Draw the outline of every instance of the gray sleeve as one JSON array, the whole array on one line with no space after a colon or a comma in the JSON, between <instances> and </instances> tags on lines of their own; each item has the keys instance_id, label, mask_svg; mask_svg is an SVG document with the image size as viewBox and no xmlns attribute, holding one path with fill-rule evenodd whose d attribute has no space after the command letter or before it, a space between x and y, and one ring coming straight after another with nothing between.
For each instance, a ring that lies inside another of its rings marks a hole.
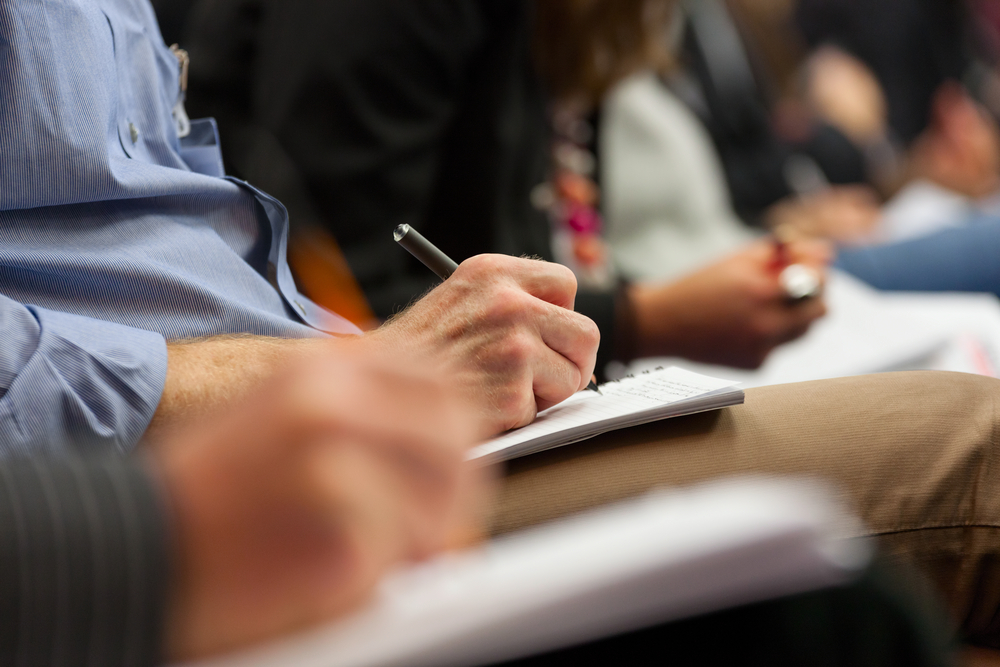
<instances>
[{"instance_id":1,"label":"gray sleeve","mask_svg":"<svg viewBox=\"0 0 1000 667\"><path fill-rule=\"evenodd\" d=\"M90 460L35 459L0 462L0 664L14 666L74 665L100 667L152 665L159 662L168 573L165 511L152 481L138 464L124 459Z\"/></svg>"}]
</instances>

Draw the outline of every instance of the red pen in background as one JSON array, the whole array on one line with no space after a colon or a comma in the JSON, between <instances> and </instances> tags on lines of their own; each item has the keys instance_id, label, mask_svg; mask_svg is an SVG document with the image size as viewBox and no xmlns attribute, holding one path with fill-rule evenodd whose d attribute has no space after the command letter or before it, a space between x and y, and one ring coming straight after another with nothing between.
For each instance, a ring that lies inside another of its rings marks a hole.
<instances>
[{"instance_id":1,"label":"red pen in background","mask_svg":"<svg viewBox=\"0 0 1000 667\"><path fill-rule=\"evenodd\" d=\"M798 302L819 296L823 287L820 274L813 268L797 263L792 263L787 243L776 233L771 236L773 248L773 252L770 265L773 272L778 275L778 279L790 302Z\"/></svg>"},{"instance_id":2,"label":"red pen in background","mask_svg":"<svg viewBox=\"0 0 1000 667\"><path fill-rule=\"evenodd\" d=\"M790 259L787 244L776 233L771 235L771 239L773 248L773 253L771 261L771 269L775 274L779 274L790 265Z\"/></svg>"}]
</instances>

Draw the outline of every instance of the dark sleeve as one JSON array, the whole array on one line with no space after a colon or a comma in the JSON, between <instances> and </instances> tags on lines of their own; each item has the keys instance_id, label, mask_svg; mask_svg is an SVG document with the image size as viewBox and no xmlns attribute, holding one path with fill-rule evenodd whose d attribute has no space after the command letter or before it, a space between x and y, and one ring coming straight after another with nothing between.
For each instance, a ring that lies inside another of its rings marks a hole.
<instances>
[{"instance_id":1,"label":"dark sleeve","mask_svg":"<svg viewBox=\"0 0 1000 667\"><path fill-rule=\"evenodd\" d=\"M34 459L0 463L0 665L81 665L101 667L156 665L159 661L167 575L165 516L152 482L138 465L124 460L91 461Z\"/></svg>"},{"instance_id":2,"label":"dark sleeve","mask_svg":"<svg viewBox=\"0 0 1000 667\"><path fill-rule=\"evenodd\" d=\"M599 381L605 381L604 370L610 361L631 361L634 344L634 317L623 286L616 291L581 291L577 294L575 311L592 319L601 331L601 339L595 371Z\"/></svg>"}]
</instances>

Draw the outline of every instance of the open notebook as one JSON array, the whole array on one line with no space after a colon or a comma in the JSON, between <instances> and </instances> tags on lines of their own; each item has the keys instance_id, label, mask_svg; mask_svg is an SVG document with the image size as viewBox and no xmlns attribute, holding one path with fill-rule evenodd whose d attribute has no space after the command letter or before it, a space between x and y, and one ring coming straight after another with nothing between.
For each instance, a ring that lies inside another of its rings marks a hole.
<instances>
[{"instance_id":1,"label":"open notebook","mask_svg":"<svg viewBox=\"0 0 1000 667\"><path fill-rule=\"evenodd\" d=\"M600 386L601 394L591 391L579 392L562 403L540 413L531 425L506 433L474 448L468 458L484 463L494 463L512 459L580 441L610 431L663 419L702 412L743 403L744 392L735 386L737 382L705 376L675 367L648 371Z\"/></svg>"}]
</instances>

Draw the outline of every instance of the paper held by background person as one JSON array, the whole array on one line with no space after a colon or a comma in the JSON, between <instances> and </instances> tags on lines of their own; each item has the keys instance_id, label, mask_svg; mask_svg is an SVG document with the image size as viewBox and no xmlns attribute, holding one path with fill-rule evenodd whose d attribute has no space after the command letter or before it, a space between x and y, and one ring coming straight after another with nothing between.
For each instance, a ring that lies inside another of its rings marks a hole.
<instances>
[{"instance_id":1,"label":"paper held by background person","mask_svg":"<svg viewBox=\"0 0 1000 667\"><path fill-rule=\"evenodd\" d=\"M831 270L825 292L829 315L813 324L806 336L775 349L760 369L753 371L697 363L671 358L642 359L619 371L637 373L646 369L672 364L700 373L730 377L748 387L753 387L899 370L935 370L965 372L997 377L1000 359L1000 302L990 294L881 292L846 274Z\"/></svg>"},{"instance_id":2,"label":"paper held by background person","mask_svg":"<svg viewBox=\"0 0 1000 667\"><path fill-rule=\"evenodd\" d=\"M315 631L240 655L201 663L196 667L451 667L490 664L603 638L661 623L848 582L866 566L870 554L867 542L839 538L854 520L822 489L797 481L753 479L719 481L690 489L659 492L491 541L479 548L444 556L399 572L384 581L373 601L357 614Z\"/></svg>"},{"instance_id":3,"label":"paper held by background person","mask_svg":"<svg viewBox=\"0 0 1000 667\"><path fill-rule=\"evenodd\" d=\"M868 243L886 243L910 240L935 233L944 229L963 226L978 215L1000 216L1000 193L975 200L924 179L918 179L908 184L883 207L879 221L869 237L861 240Z\"/></svg>"},{"instance_id":4,"label":"paper held by background person","mask_svg":"<svg viewBox=\"0 0 1000 667\"><path fill-rule=\"evenodd\" d=\"M606 432L654 421L711 410L743 403L744 392L735 386L738 382L709 377L674 367L643 371L639 374L601 385L601 393L579 392L560 404L539 413L534 422L522 428L511 431L478 446L470 452L469 459L483 463L496 463L581 441Z\"/></svg>"}]
</instances>

